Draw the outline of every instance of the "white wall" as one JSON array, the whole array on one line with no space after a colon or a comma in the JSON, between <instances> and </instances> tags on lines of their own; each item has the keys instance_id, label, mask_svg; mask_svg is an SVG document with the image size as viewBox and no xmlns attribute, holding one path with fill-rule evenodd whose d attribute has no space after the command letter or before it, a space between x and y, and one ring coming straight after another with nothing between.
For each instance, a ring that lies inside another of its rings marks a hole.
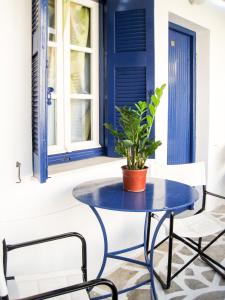
<instances>
[{"instance_id":1,"label":"white wall","mask_svg":"<svg viewBox=\"0 0 225 300\"><path fill-rule=\"evenodd\" d=\"M1 228L9 241L18 241L66 231L81 231L88 239L91 274L95 273L99 266L99 262L102 255L102 237L95 219L87 207L78 204L73 198L71 192L75 185L85 180L105 176L118 175L120 162L77 170L52 176L47 184L41 185L32 178L31 131L31 0L12 0L6 1L0 0L1 7L0 14L0 38L1 42L0 53L0 88L1 92L0 131L1 142L0 159L1 175L0 210ZM225 10L220 10L210 3L199 6L191 6L187 0L157 0L155 9L156 15L156 83L168 82L168 23L169 13L190 21L210 31L210 51L209 65L210 69L209 120L209 151L208 155L209 185L212 190L225 193L224 183L225 165L225 141L224 137L225 121L224 115L225 107L225 93L224 89L225 77ZM118 248L122 243L127 245L137 239L138 230L142 224L141 216L137 218L137 223L130 219L125 219L119 214L115 216L111 213L106 213L109 225L115 245ZM163 141L163 145L157 154L157 158L165 161L166 155L167 127L167 95L165 95L157 117L156 129L157 137ZM15 165L17 160L22 163L22 184L16 184L17 172ZM12 261L21 269L20 263L16 258ZM67 256L66 261L68 265L71 261ZM205 144L208 139L208 136L203 139ZM129 235L125 232L128 225ZM36 261L31 257L29 262ZM121 231L120 236L115 234ZM29 264L26 265L29 270Z\"/></svg>"}]
</instances>

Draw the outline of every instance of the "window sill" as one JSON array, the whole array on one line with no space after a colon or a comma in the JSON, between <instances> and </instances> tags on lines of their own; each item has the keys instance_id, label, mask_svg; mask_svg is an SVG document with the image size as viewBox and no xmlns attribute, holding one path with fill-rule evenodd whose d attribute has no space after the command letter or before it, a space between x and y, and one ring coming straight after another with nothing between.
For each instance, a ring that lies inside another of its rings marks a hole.
<instances>
[{"instance_id":1,"label":"window sill","mask_svg":"<svg viewBox=\"0 0 225 300\"><path fill-rule=\"evenodd\" d=\"M92 158L105 155L105 151L104 147L101 147L97 148L93 148L75 151L63 153L56 154L52 155L48 155L48 165L56 165L62 163L62 164L74 161L78 161L80 160Z\"/></svg>"},{"instance_id":2,"label":"window sill","mask_svg":"<svg viewBox=\"0 0 225 300\"><path fill-rule=\"evenodd\" d=\"M79 160L80 161L72 161L69 163L62 163L54 165L50 165L48 168L48 170L49 176L60 173L73 171L76 170L85 168L102 164L108 163L121 161L123 159L119 158L116 158L103 156L99 156L99 157L92 158Z\"/></svg>"}]
</instances>

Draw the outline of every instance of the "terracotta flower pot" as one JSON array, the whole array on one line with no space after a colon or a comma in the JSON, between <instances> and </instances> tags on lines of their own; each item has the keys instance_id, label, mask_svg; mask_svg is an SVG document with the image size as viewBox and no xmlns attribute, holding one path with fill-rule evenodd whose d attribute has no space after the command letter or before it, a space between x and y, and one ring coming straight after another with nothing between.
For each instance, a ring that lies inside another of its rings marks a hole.
<instances>
[{"instance_id":1,"label":"terracotta flower pot","mask_svg":"<svg viewBox=\"0 0 225 300\"><path fill-rule=\"evenodd\" d=\"M128 166L122 166L123 176L123 182L124 190L134 192L141 192L145 190L146 186L146 176L148 169L148 167L143 168L145 169L137 170L130 170L126 167Z\"/></svg>"}]
</instances>

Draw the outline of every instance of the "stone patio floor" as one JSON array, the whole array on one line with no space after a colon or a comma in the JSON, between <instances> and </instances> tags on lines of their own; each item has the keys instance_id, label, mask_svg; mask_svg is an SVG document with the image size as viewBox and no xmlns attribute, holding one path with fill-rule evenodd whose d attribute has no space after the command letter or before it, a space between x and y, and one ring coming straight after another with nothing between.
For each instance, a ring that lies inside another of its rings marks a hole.
<instances>
[{"instance_id":1,"label":"stone patio floor","mask_svg":"<svg viewBox=\"0 0 225 300\"><path fill-rule=\"evenodd\" d=\"M171 288L168 290L163 290L158 282L156 282L158 295L159 300L225 300L225 281L200 259L196 259L193 263L189 265L187 269L180 273L172 282ZM116 285L118 289L125 288L148 278L149 276L145 267L133 265L129 263L122 263L120 267L108 276ZM174 243L173 266L173 272L179 269L194 253L194 252L179 242L175 241ZM151 300L149 284L119 296L119 300ZM156 270L161 273L163 277L167 267L167 245L165 243L156 250L154 262ZM225 236L222 236L215 244L208 249L206 253L210 255L225 265ZM214 210L214 215L216 216L225 223L225 205L223 205ZM94 290L94 295L102 295L106 292L102 287ZM206 243L213 237L211 237L203 241ZM143 259L142 257L138 257L138 259Z\"/></svg>"}]
</instances>

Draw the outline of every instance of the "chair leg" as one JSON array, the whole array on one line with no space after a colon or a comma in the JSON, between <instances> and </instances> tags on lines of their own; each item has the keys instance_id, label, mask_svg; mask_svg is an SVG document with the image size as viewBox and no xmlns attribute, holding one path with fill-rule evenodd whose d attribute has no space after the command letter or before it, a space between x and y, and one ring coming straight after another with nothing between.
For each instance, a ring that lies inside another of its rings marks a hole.
<instances>
[{"instance_id":1,"label":"chair leg","mask_svg":"<svg viewBox=\"0 0 225 300\"><path fill-rule=\"evenodd\" d=\"M171 285L171 280L172 264L172 259L173 243L173 227L174 219L174 215L175 214L171 213L170 218L170 225L168 247L168 265L167 276L167 280L166 289L169 289Z\"/></svg>"},{"instance_id":2,"label":"chair leg","mask_svg":"<svg viewBox=\"0 0 225 300\"><path fill-rule=\"evenodd\" d=\"M209 257L205 257L203 254L202 256L200 251L200 256L203 261L207 264L224 279L225 279L225 266L222 265L216 261L212 258L208 256ZM219 234L209 243L204 247L201 249L200 247L200 249L203 253L223 235L225 234L225 230ZM220 271L223 270L224 272Z\"/></svg>"},{"instance_id":3,"label":"chair leg","mask_svg":"<svg viewBox=\"0 0 225 300\"><path fill-rule=\"evenodd\" d=\"M147 221L146 219L147 223L147 227L146 240L146 248L145 250L148 255L150 251L150 249L149 251L150 239L151 223L152 215L151 213L147 213Z\"/></svg>"},{"instance_id":4,"label":"chair leg","mask_svg":"<svg viewBox=\"0 0 225 300\"><path fill-rule=\"evenodd\" d=\"M202 238L201 236L198 240L198 250L201 251L202 242Z\"/></svg>"},{"instance_id":5,"label":"chair leg","mask_svg":"<svg viewBox=\"0 0 225 300\"><path fill-rule=\"evenodd\" d=\"M182 238L174 233L173 232L173 224L174 216L175 215L171 214L170 221L170 227L169 236L167 237L162 241L154 248L156 248L163 243L167 239L169 239L168 260L168 270L166 283L162 280L158 273L154 270L154 272L155 276L160 283L163 288L164 289L168 289L171 285L171 281L189 265L199 256L200 256L203 261L207 264L224 279L225 279L225 272L222 272L222 270L225 271L225 266L222 265L216 261L211 257L210 257L204 252L214 243L224 234L225 234L225 230L223 231L219 234L209 243L205 246L203 248L202 242L202 238L198 238L198 242L196 242L189 238ZM172 270L172 256L173 238L174 238L180 241L192 249L197 252L197 254L185 264L182 268L172 275L171 276Z\"/></svg>"},{"instance_id":6,"label":"chair leg","mask_svg":"<svg viewBox=\"0 0 225 300\"><path fill-rule=\"evenodd\" d=\"M199 255L203 261L208 264L211 268L225 279L225 273L224 273L220 270L224 270L225 272L225 266L222 265L211 257L206 254L205 251L220 237L225 233L225 231L223 231L216 237L207 245L204 247L199 248L199 244L197 243L190 244L191 240L189 239L190 242L189 242L183 238L175 234L174 233L174 237L178 240L182 242L188 246L192 249L197 252L197 255L195 257L196 259Z\"/></svg>"},{"instance_id":7,"label":"chair leg","mask_svg":"<svg viewBox=\"0 0 225 300\"><path fill-rule=\"evenodd\" d=\"M5 239L3 241L3 260L4 274L6 278L7 275L7 258L8 254L7 247Z\"/></svg>"},{"instance_id":8,"label":"chair leg","mask_svg":"<svg viewBox=\"0 0 225 300\"><path fill-rule=\"evenodd\" d=\"M225 279L225 272L222 272L219 268L220 268L224 270L224 266L223 268L219 263L218 265L219 267L218 269L215 265L215 264L208 259L203 256L201 256L201 259L207 264L217 273L224 279Z\"/></svg>"},{"instance_id":9,"label":"chair leg","mask_svg":"<svg viewBox=\"0 0 225 300\"><path fill-rule=\"evenodd\" d=\"M171 285L171 282L173 277L171 273L172 273L172 264L173 238L173 230L174 218L174 214L172 213L171 212L170 219L169 235L164 239L156 245L154 249L155 249L163 243L168 239L168 267L167 272L166 281L164 282L158 273L154 270L154 274L157 279L160 283L163 289L169 289Z\"/></svg>"}]
</instances>

